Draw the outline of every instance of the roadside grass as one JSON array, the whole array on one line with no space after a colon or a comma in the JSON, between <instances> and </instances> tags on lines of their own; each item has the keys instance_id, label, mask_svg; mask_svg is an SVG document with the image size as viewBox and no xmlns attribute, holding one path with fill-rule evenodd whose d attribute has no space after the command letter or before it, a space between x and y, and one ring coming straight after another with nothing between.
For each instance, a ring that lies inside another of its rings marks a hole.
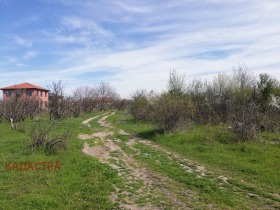
<instances>
[{"instance_id":1,"label":"roadside grass","mask_svg":"<svg viewBox=\"0 0 280 210\"><path fill-rule=\"evenodd\" d=\"M240 191L249 191L256 194L279 202L280 186L280 145L277 143L266 143L273 140L278 137L275 134L261 133L261 139L267 140L266 141L251 142L237 142L236 137L232 132L228 130L226 125L205 126L199 125L191 125L183 130L163 135L155 131L155 127L151 124L145 122L137 123L126 113L117 111L116 115L110 117L106 120L113 123L116 129L120 128L133 135L153 141L167 149L176 152L184 157L198 162L203 165L209 170L218 175L222 175L230 178L229 182L235 186L241 188ZM222 203L227 201L219 200L220 192L213 186L208 187L206 183L198 186L199 190L201 185L203 191L204 187L209 188L210 198ZM174 171L169 169L172 165L166 166L151 165L154 163L150 160L144 160L143 157L138 157L144 162L149 163L151 167L164 173L168 173ZM240 198L237 196L231 199L234 203L225 203L228 205L235 205L236 198ZM185 180L184 182L188 183L188 180ZM256 206L258 201L255 201ZM246 199L244 202L246 206ZM265 139L269 136L269 139Z\"/></svg>"},{"instance_id":2,"label":"roadside grass","mask_svg":"<svg viewBox=\"0 0 280 210\"><path fill-rule=\"evenodd\" d=\"M147 165L154 170L166 175L167 176L180 183L181 183L183 188L190 189L198 192L199 196L205 200L202 200L203 203L211 203L218 204L219 208L233 207L245 209L247 205L244 205L245 198L244 195L236 196L229 190L233 190L229 187L221 189L220 187L221 181L213 179L209 179L208 177L198 176L198 174L186 172L186 170L173 160L171 160L165 155L160 152L153 149L148 146L139 143L135 145L136 149L140 150L140 154L134 156L143 163Z\"/></svg>"},{"instance_id":3,"label":"roadside grass","mask_svg":"<svg viewBox=\"0 0 280 210\"><path fill-rule=\"evenodd\" d=\"M279 208L280 170L279 139L276 134L265 132L261 134L261 142L237 142L235 135L228 131L226 125L207 126L191 125L184 129L164 135L151 124L144 122L135 122L126 112L116 112L116 114L109 117L105 121L113 123L114 131L112 138L120 139L119 145L127 153L133 156L144 166L168 177L180 184L182 188L194 190L200 196L194 199L191 194L192 203L191 207L198 209L205 209L205 203L214 208L225 209L244 209L268 207ZM105 112L100 112L93 115L88 115L78 118L73 118L58 122L50 135L57 135L69 130L71 135L68 144L68 150L49 155L43 150L32 151L28 146L30 142L29 135L30 129L37 119L21 122L19 131L12 131L8 122L0 122L0 209L109 209L118 208L119 202L127 201L121 191L136 193L140 186L140 182L125 184L122 177L117 176L117 172L105 164L100 163L96 158L86 155L82 151L84 141L91 145L99 145L99 139L79 140L77 134L90 134L101 131L109 132L113 129L99 127L98 121L103 115L90 122L90 127L80 124L83 120ZM131 149L125 142L129 141L131 136L136 136L153 141L162 146L166 150L175 152L184 158L192 160L205 166L207 170L212 171L214 175L199 176L199 173L187 173L185 169L180 166L180 162L171 159L160 151L141 143L135 143ZM6 162L59 162L62 170L31 170L27 171L5 170ZM120 191L117 202L113 205L108 198L114 190L115 185ZM162 197L154 196L151 201L160 205L164 205L167 209L171 208L168 203L164 204ZM135 201L142 206L149 199L144 193ZM228 177L228 183L221 184L221 180L215 179L220 175ZM180 196L180 200L190 203L188 196ZM49 123L45 115L42 125L47 127ZM132 135L118 134L119 128ZM116 157L120 154L112 152L111 157ZM116 162L113 158L109 162ZM120 161L119 166L124 165Z\"/></svg>"},{"instance_id":4,"label":"roadside grass","mask_svg":"<svg viewBox=\"0 0 280 210\"><path fill-rule=\"evenodd\" d=\"M90 116L86 115L81 118L73 118L57 123L51 135L59 134L69 129L71 134L68 144L68 149L51 155L46 154L43 149L32 152L28 146L30 142L29 135L30 128L36 119L34 121L26 120L20 124L26 131L15 131L11 130L9 123L4 121L0 123L0 205L0 209L111 209L115 207L109 199L109 195L114 191L113 185L117 183L121 183L121 179L117 176L116 171L104 164L100 163L97 159L87 155L82 152L84 142L77 137L79 133L88 134L92 134L92 129L80 123ZM51 162L60 164L60 170L6 170L6 162L18 163L23 162L31 163L40 162ZM45 117L42 122L46 127L49 122Z\"/></svg>"}]
</instances>

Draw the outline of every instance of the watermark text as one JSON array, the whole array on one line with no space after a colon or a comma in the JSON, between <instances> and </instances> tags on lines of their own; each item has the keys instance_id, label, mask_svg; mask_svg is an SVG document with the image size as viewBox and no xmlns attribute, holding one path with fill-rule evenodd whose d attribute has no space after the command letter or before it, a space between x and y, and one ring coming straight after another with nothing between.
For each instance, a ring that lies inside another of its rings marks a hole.
<instances>
[{"instance_id":1,"label":"watermark text","mask_svg":"<svg viewBox=\"0 0 280 210\"><path fill-rule=\"evenodd\" d=\"M51 170L55 171L57 170L61 170L60 163L58 162L33 162L6 162L5 165L5 169L8 170L24 171L37 170Z\"/></svg>"}]
</instances>

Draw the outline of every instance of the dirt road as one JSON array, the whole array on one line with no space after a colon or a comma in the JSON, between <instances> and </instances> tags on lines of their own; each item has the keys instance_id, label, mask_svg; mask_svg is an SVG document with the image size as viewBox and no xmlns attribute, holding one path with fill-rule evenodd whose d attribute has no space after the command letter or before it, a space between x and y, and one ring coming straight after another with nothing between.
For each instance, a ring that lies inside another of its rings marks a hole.
<instances>
[{"instance_id":1,"label":"dirt road","mask_svg":"<svg viewBox=\"0 0 280 210\"><path fill-rule=\"evenodd\" d=\"M118 175L123 179L124 186L115 186L115 191L110 198L113 203L117 203L119 209L130 209L134 210L139 209L194 209L198 207L201 209L215 209L219 208L214 204L207 202L203 202L201 198L195 190L188 188L165 174L157 172L150 167L141 159L146 158L146 161L154 161L156 167L161 165L162 161L178 166L178 170L183 170L186 174L190 174L197 179L205 180L211 183L215 183L220 189L229 188L237 193L241 191L246 196L260 196L252 193L230 183L229 178L223 175L216 175L197 162L187 159L156 144L150 141L134 137L123 130L118 130L111 124L105 120L116 113L110 112L88 119L81 123L90 128L90 121L95 120L99 123L100 127L97 132L90 135L86 134L79 134L78 138L86 142L84 144L83 152L94 157L98 158L101 162L106 164L117 170ZM269 203L271 199L261 197L262 201ZM94 145L89 145L88 140L92 140ZM124 136L126 140L122 140L117 136ZM252 207L258 208L252 204Z\"/></svg>"}]
</instances>

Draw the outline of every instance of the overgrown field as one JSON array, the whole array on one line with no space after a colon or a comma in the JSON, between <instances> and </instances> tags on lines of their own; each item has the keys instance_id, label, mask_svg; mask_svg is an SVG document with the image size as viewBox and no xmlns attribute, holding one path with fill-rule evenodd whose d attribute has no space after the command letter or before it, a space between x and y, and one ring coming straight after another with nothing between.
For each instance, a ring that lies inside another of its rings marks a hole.
<instances>
[{"instance_id":1,"label":"overgrown field","mask_svg":"<svg viewBox=\"0 0 280 210\"><path fill-rule=\"evenodd\" d=\"M0 174L0 209L109 209L118 208L170 209L280 209L280 145L276 140L280 137L270 133L261 133L261 141L237 143L235 134L228 130L226 125L206 126L191 124L181 130L168 134L157 133L154 126L145 122L135 122L130 115L125 112L117 112L107 111L93 114L78 118L72 118L59 122L54 129L53 134L63 133L68 128L71 132L67 151L60 151L55 154L49 154L42 150L32 151L29 146L30 142L29 135L30 129L37 120L26 120L20 124L20 129L16 131L12 130L7 122L0 123L0 157L1 161ZM6 170L7 162L33 162L60 162L60 170ZM86 124L82 124L83 120L97 116ZM46 127L49 123L46 118L44 122Z\"/></svg>"},{"instance_id":2,"label":"overgrown field","mask_svg":"<svg viewBox=\"0 0 280 210\"><path fill-rule=\"evenodd\" d=\"M89 133L90 129L80 123L89 116L81 118L74 118L58 123L53 132L56 133L61 133L70 128L71 134L68 145L68 150L58 152L57 154L47 155L43 150L32 152L29 147L30 142L29 133L32 123L36 123L36 120L32 121L26 120L20 123L21 129L18 131L11 130L9 123L5 122L0 123L0 205L0 209L96 209L112 209L113 205L108 198L113 189L113 183L120 181L113 169L101 163L95 158L90 157L82 152L82 147L83 143L77 139L78 132ZM60 170L6 170L6 162L18 163L23 162L29 163L44 162L50 162L54 163L59 162L60 166ZM48 122L46 119L46 127Z\"/></svg>"},{"instance_id":3,"label":"overgrown field","mask_svg":"<svg viewBox=\"0 0 280 210\"><path fill-rule=\"evenodd\" d=\"M265 132L261 134L261 141L253 142L236 142L237 137L232 132L228 130L226 125L208 126L191 125L180 131L164 135L156 132L153 125L143 122L135 122L127 113L119 113L107 119L118 128L120 128L142 139L147 139L166 150L172 153L178 154L177 158L178 160L177 164L173 162L159 150L157 151L140 143L134 145L143 155L135 154L134 157L153 170L164 174L182 184L182 186L198 191L204 202L214 203L223 208L235 208L239 209L248 208L248 209L255 208L263 209L268 208L279 208L280 194L280 155L279 135ZM201 179L197 179L180 168L180 163L183 164L185 159L191 160L188 166L191 168L197 165L203 165L205 168ZM216 176L225 181L225 185L222 188L215 178ZM128 137L123 140L128 142Z\"/></svg>"}]
</instances>

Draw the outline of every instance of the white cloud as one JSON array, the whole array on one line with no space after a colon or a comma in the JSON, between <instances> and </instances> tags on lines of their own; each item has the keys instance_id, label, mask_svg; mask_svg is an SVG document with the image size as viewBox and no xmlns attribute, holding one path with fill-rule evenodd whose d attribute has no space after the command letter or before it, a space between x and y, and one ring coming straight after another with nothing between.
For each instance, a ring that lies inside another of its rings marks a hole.
<instances>
[{"instance_id":1,"label":"white cloud","mask_svg":"<svg viewBox=\"0 0 280 210\"><path fill-rule=\"evenodd\" d=\"M112 1L113 5L114 5L125 13L125 12L138 13L146 13L150 11L149 7L147 6L141 6L139 5L135 6L135 3L140 3L138 2L134 2L129 4L128 2L120 1Z\"/></svg>"},{"instance_id":2,"label":"white cloud","mask_svg":"<svg viewBox=\"0 0 280 210\"><path fill-rule=\"evenodd\" d=\"M92 85L99 80L95 75L104 69L108 75L107 80L112 83L123 96L128 96L133 91L140 88L153 89L159 91L165 88L170 69L175 69L180 73L185 73L187 81L195 77L211 78L219 72L231 71L232 66L244 63L256 73L266 72L272 74L280 79L280 57L279 38L280 30L279 21L280 17L278 0L253 0L247 1L243 0L231 1L212 0L192 1L135 1L131 0L109 1L73 1L59 0L58 2L66 6L70 11L65 14L72 14L71 16L60 14L57 22L59 26L40 34L43 37L37 37L37 43L48 43L40 50L28 51L23 57L27 58L45 56L36 54L36 51L55 56L54 63L50 62L47 66L27 66L37 70L31 73L38 81L49 84L52 80L61 79L68 82L68 87L73 88L80 85ZM17 36L15 42L20 45L32 48L32 43ZM9 62L20 63L16 56L8 58ZM29 79L24 72L17 72L18 77ZM45 71L49 73L42 78L40 72ZM1 76L6 77L11 73L2 74L1 68ZM48 2L57 3L53 0L43 0Z\"/></svg>"},{"instance_id":3,"label":"white cloud","mask_svg":"<svg viewBox=\"0 0 280 210\"><path fill-rule=\"evenodd\" d=\"M31 42L20 37L19 36L15 36L14 38L14 42L19 45L27 47L32 47L32 42Z\"/></svg>"},{"instance_id":4,"label":"white cloud","mask_svg":"<svg viewBox=\"0 0 280 210\"><path fill-rule=\"evenodd\" d=\"M86 29L93 33L98 34L104 36L110 36L111 34L111 32L110 31L105 29L92 20L89 20L77 17L63 17L62 20L62 24L69 29L75 30L76 29Z\"/></svg>"},{"instance_id":5,"label":"white cloud","mask_svg":"<svg viewBox=\"0 0 280 210\"><path fill-rule=\"evenodd\" d=\"M37 52L33 51L27 51L23 56L24 59L28 59L36 57L38 54Z\"/></svg>"}]
</instances>

